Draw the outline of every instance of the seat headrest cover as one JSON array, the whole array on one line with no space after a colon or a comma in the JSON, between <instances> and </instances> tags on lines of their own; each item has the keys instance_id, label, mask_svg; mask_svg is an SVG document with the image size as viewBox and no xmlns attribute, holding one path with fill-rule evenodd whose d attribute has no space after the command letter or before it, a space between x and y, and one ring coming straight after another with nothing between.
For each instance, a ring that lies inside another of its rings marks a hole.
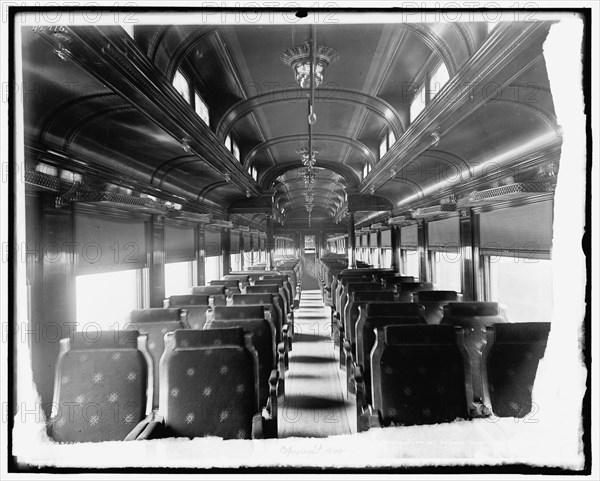
<instances>
[{"instance_id":1,"label":"seat headrest cover","mask_svg":"<svg viewBox=\"0 0 600 481\"><path fill-rule=\"evenodd\" d=\"M190 329L176 330L173 332L174 346L180 348L211 347L223 345L244 346L245 344L243 328L223 328L221 329L212 329L198 330Z\"/></svg>"},{"instance_id":2,"label":"seat headrest cover","mask_svg":"<svg viewBox=\"0 0 600 481\"><path fill-rule=\"evenodd\" d=\"M419 316L395 316L393 317L379 317L367 318L366 323L369 329L378 329L389 326L400 325L423 325L427 323Z\"/></svg>"},{"instance_id":3,"label":"seat headrest cover","mask_svg":"<svg viewBox=\"0 0 600 481\"><path fill-rule=\"evenodd\" d=\"M79 331L71 333L70 338L71 350L92 349L123 349L121 348L137 349L138 338L140 334L138 330L121 330L115 331L112 330L108 331Z\"/></svg>"},{"instance_id":4,"label":"seat headrest cover","mask_svg":"<svg viewBox=\"0 0 600 481\"><path fill-rule=\"evenodd\" d=\"M434 290L432 291L424 291L416 292L414 295L415 302L443 301L459 301L459 294L455 291L448 291Z\"/></svg>"},{"instance_id":5,"label":"seat headrest cover","mask_svg":"<svg viewBox=\"0 0 600 481\"><path fill-rule=\"evenodd\" d=\"M239 281L234 279L224 279L220 280L214 280L210 281L210 285L213 286L224 286L228 287L239 288Z\"/></svg>"},{"instance_id":6,"label":"seat headrest cover","mask_svg":"<svg viewBox=\"0 0 600 481\"><path fill-rule=\"evenodd\" d=\"M496 316L502 314L499 304L495 302L450 302L445 307L445 315L447 312L450 317L465 316Z\"/></svg>"},{"instance_id":7,"label":"seat headrest cover","mask_svg":"<svg viewBox=\"0 0 600 481\"><path fill-rule=\"evenodd\" d=\"M368 291L355 291L350 294L353 303L362 303L370 301L375 302L379 302L383 301L388 302L395 302L395 293L392 291L366 290Z\"/></svg>"},{"instance_id":8,"label":"seat headrest cover","mask_svg":"<svg viewBox=\"0 0 600 481\"><path fill-rule=\"evenodd\" d=\"M432 345L449 345L456 344L457 333L457 329L452 326L442 325L409 325L401 326L395 325L384 328L385 341L387 345L405 345L409 344Z\"/></svg>"},{"instance_id":9,"label":"seat headrest cover","mask_svg":"<svg viewBox=\"0 0 600 481\"><path fill-rule=\"evenodd\" d=\"M259 294L233 294L232 299L233 305L246 305L269 304L273 304L273 299L272 294L268 293L263 293Z\"/></svg>"},{"instance_id":10,"label":"seat headrest cover","mask_svg":"<svg viewBox=\"0 0 600 481\"><path fill-rule=\"evenodd\" d=\"M246 293L249 294L264 293L275 294L279 294L279 286L270 284L271 285L253 285L255 286L250 285L246 287Z\"/></svg>"},{"instance_id":11,"label":"seat headrest cover","mask_svg":"<svg viewBox=\"0 0 600 481\"><path fill-rule=\"evenodd\" d=\"M534 343L547 343L547 341L551 327L550 322L529 322L525 323L512 323L498 324L494 325L493 329L495 333L495 343L501 343L527 344Z\"/></svg>"},{"instance_id":12,"label":"seat headrest cover","mask_svg":"<svg viewBox=\"0 0 600 481\"><path fill-rule=\"evenodd\" d=\"M265 318L265 307L256 305L243 305L241 306L226 306L228 307L218 306L214 307L213 312L213 318L216 320L241 319L260 319Z\"/></svg>"},{"instance_id":13,"label":"seat headrest cover","mask_svg":"<svg viewBox=\"0 0 600 481\"><path fill-rule=\"evenodd\" d=\"M258 279L254 281L255 285L275 285L283 288L284 282L281 278L281 280L275 279L268 279L262 280Z\"/></svg>"},{"instance_id":14,"label":"seat headrest cover","mask_svg":"<svg viewBox=\"0 0 600 481\"><path fill-rule=\"evenodd\" d=\"M194 286L192 289L192 294L196 295L200 294L201 295L226 295L226 286Z\"/></svg>"},{"instance_id":15,"label":"seat headrest cover","mask_svg":"<svg viewBox=\"0 0 600 481\"><path fill-rule=\"evenodd\" d=\"M134 323L161 322L172 321L176 321L180 320L180 315L181 309L177 308L152 308L148 309L134 310L131 313L131 322Z\"/></svg>"},{"instance_id":16,"label":"seat headrest cover","mask_svg":"<svg viewBox=\"0 0 600 481\"><path fill-rule=\"evenodd\" d=\"M169 307L176 307L194 305L208 305L209 301L209 295L175 295L169 297Z\"/></svg>"},{"instance_id":17,"label":"seat headrest cover","mask_svg":"<svg viewBox=\"0 0 600 481\"><path fill-rule=\"evenodd\" d=\"M413 303L375 303L371 304L367 304L365 313L367 317L379 317L402 316L419 316L423 309L420 305Z\"/></svg>"},{"instance_id":18,"label":"seat headrest cover","mask_svg":"<svg viewBox=\"0 0 600 481\"><path fill-rule=\"evenodd\" d=\"M434 287L432 283L424 282L402 282L400 285L400 289L405 291L409 291L411 290L415 291L418 290L433 290Z\"/></svg>"}]
</instances>

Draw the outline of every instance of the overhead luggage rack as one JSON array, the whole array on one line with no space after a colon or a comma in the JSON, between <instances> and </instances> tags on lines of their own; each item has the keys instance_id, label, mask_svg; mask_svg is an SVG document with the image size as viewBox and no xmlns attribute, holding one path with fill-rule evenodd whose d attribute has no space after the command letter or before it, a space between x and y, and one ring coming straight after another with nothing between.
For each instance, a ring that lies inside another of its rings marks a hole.
<instances>
[{"instance_id":1,"label":"overhead luggage rack","mask_svg":"<svg viewBox=\"0 0 600 481\"><path fill-rule=\"evenodd\" d=\"M553 191L555 187L555 182L548 181L542 182L521 182L493 188L480 191L476 191L470 194L465 198L458 201L458 207L468 207L489 204L493 202L516 199L527 197L535 194L548 193Z\"/></svg>"}]
</instances>

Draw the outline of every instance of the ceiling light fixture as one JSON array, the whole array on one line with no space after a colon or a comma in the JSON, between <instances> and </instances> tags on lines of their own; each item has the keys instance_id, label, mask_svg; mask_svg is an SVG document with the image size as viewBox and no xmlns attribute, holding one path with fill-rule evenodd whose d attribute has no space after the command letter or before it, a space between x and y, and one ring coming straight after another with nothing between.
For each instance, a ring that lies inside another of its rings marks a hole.
<instances>
[{"instance_id":1,"label":"ceiling light fixture","mask_svg":"<svg viewBox=\"0 0 600 481\"><path fill-rule=\"evenodd\" d=\"M310 41L307 40L302 44L285 50L281 55L281 59L285 64L290 66L294 71L295 78L297 83L301 88L306 89L311 88L310 79L311 75L310 60ZM316 47L315 56L315 61L313 69L315 87L317 87L323 82L323 73L328 66L339 59L339 55L335 49L322 45Z\"/></svg>"}]
</instances>

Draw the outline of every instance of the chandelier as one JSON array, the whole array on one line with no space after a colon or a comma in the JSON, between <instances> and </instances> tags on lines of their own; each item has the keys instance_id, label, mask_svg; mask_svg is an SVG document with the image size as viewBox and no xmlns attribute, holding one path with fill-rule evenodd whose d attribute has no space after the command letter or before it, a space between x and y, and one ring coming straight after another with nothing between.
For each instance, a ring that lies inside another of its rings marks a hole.
<instances>
[{"instance_id":1,"label":"chandelier","mask_svg":"<svg viewBox=\"0 0 600 481\"><path fill-rule=\"evenodd\" d=\"M293 69L296 81L299 86L304 89L310 88L310 72L310 43L307 39L303 44L295 46L285 50L281 55L281 60ZM329 65L337 61L339 56L336 50L330 47L319 45L316 49L313 69L314 77L314 88L319 87L323 80L323 72Z\"/></svg>"},{"instance_id":2,"label":"chandelier","mask_svg":"<svg viewBox=\"0 0 600 481\"><path fill-rule=\"evenodd\" d=\"M314 166L316 162L316 158L319 154L319 151L315 149L312 149L312 154L310 157L308 153L308 148L304 147L297 150L296 153L299 155L303 165L310 168Z\"/></svg>"}]
</instances>

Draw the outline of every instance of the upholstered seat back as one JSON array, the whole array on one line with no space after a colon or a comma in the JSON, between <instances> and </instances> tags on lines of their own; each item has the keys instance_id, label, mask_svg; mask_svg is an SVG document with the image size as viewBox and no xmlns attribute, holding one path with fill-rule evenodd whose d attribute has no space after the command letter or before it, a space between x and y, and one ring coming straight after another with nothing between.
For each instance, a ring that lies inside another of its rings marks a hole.
<instances>
[{"instance_id":1,"label":"upholstered seat back","mask_svg":"<svg viewBox=\"0 0 600 481\"><path fill-rule=\"evenodd\" d=\"M239 318L222 315L207 322L204 329L242 328L245 334L249 334L253 345L257 353L259 365L259 388L261 405L265 405L267 401L269 393L269 379L271 372L276 366L276 358L275 329L273 324L263 317L249 318ZM242 306L248 308L254 308L264 310L263 306ZM237 308L226 308L228 309L238 309Z\"/></svg>"},{"instance_id":2,"label":"upholstered seat back","mask_svg":"<svg viewBox=\"0 0 600 481\"><path fill-rule=\"evenodd\" d=\"M99 336L92 338L84 333L76 332L68 339L61 340L61 347L57 363L52 414L49 427L49 434L57 442L95 442L117 440L124 440L129 433L151 410L152 374L150 367L150 358L146 349L146 337L133 330L123 331L102 331Z\"/></svg>"},{"instance_id":3,"label":"upholstered seat back","mask_svg":"<svg viewBox=\"0 0 600 481\"><path fill-rule=\"evenodd\" d=\"M232 306L272 306L272 318L277 332L276 335L276 341L279 342L282 340L282 327L285 323L280 300L279 295L271 294L239 294L232 296Z\"/></svg>"},{"instance_id":4,"label":"upholstered seat back","mask_svg":"<svg viewBox=\"0 0 600 481\"><path fill-rule=\"evenodd\" d=\"M210 295L208 296L221 295L226 296L227 294L226 286L220 286L218 285L214 286L196 286L192 287L192 294L197 295Z\"/></svg>"},{"instance_id":5,"label":"upholstered seat back","mask_svg":"<svg viewBox=\"0 0 600 481\"><path fill-rule=\"evenodd\" d=\"M164 417L169 436L189 437L216 436L226 439L250 439L252 431L252 418L259 410L257 393L258 365L256 354L246 343L242 329L216 329L177 331L169 334L166 339L166 349L160 364L161 384L160 412Z\"/></svg>"},{"instance_id":6,"label":"upholstered seat back","mask_svg":"<svg viewBox=\"0 0 600 481\"><path fill-rule=\"evenodd\" d=\"M388 317L367 317L362 324L362 328L357 337L357 341L355 347L357 364L363 368L363 376L366 386L366 396L369 401L371 400L370 386L371 372L370 356L376 341L375 330L389 326L398 325L403 325L424 324L422 317L418 314L410 315L408 312L407 315Z\"/></svg>"},{"instance_id":7,"label":"upholstered seat back","mask_svg":"<svg viewBox=\"0 0 600 481\"><path fill-rule=\"evenodd\" d=\"M173 295L168 298L168 304L164 307L177 307L195 305L209 305L209 295Z\"/></svg>"},{"instance_id":8,"label":"upholstered seat back","mask_svg":"<svg viewBox=\"0 0 600 481\"><path fill-rule=\"evenodd\" d=\"M148 350L152 358L154 378L154 394L153 403L154 407L158 407L159 393L159 362L164 350L164 338L166 333L179 329L189 328L189 325L181 320L181 313L185 310L178 308L153 308L149 309L135 310L131 312L131 322L134 328L138 330L142 334L146 334L148 338Z\"/></svg>"},{"instance_id":9,"label":"upholstered seat back","mask_svg":"<svg viewBox=\"0 0 600 481\"><path fill-rule=\"evenodd\" d=\"M231 288L240 288L240 284L239 280L235 279L223 279L219 280L211 280L210 283L211 286L225 286Z\"/></svg>"},{"instance_id":10,"label":"upholstered seat back","mask_svg":"<svg viewBox=\"0 0 600 481\"><path fill-rule=\"evenodd\" d=\"M457 329L451 326L406 325L404 326L390 326L377 330L377 341L371 357L372 369L372 385L373 407L381 412L383 425L395 424L408 425L447 422L468 417L463 360L457 342Z\"/></svg>"},{"instance_id":11,"label":"upholstered seat back","mask_svg":"<svg viewBox=\"0 0 600 481\"><path fill-rule=\"evenodd\" d=\"M539 361L544 356L550 329L550 323L512 323L508 324L498 324L487 328L487 355L483 356L487 366L487 376L489 384L489 393L494 414L501 417L525 417L532 409L532 393Z\"/></svg>"},{"instance_id":12,"label":"upholstered seat back","mask_svg":"<svg viewBox=\"0 0 600 481\"><path fill-rule=\"evenodd\" d=\"M500 323L504 323L508 322L505 315L505 310L503 306L495 302L450 302L444 306L444 315L440 323L458 326L465 328L485 327Z\"/></svg>"},{"instance_id":13,"label":"upholstered seat back","mask_svg":"<svg viewBox=\"0 0 600 481\"><path fill-rule=\"evenodd\" d=\"M364 305L370 302L376 303L379 302L396 302L397 300L393 291L372 290L367 290L363 291L355 291L350 294L345 315L344 325L345 337L351 344L355 342L355 333L354 333L359 312L359 305Z\"/></svg>"},{"instance_id":14,"label":"upholstered seat back","mask_svg":"<svg viewBox=\"0 0 600 481\"><path fill-rule=\"evenodd\" d=\"M208 313L211 312L211 307L207 305L203 306L191 305L193 306L183 306L181 307L187 311L187 324L190 329L203 329L206 322Z\"/></svg>"},{"instance_id":15,"label":"upholstered seat back","mask_svg":"<svg viewBox=\"0 0 600 481\"><path fill-rule=\"evenodd\" d=\"M434 285L432 283L424 282L403 282L398 285L398 291L403 292L413 292L426 291L430 291L434 289Z\"/></svg>"}]
</instances>

